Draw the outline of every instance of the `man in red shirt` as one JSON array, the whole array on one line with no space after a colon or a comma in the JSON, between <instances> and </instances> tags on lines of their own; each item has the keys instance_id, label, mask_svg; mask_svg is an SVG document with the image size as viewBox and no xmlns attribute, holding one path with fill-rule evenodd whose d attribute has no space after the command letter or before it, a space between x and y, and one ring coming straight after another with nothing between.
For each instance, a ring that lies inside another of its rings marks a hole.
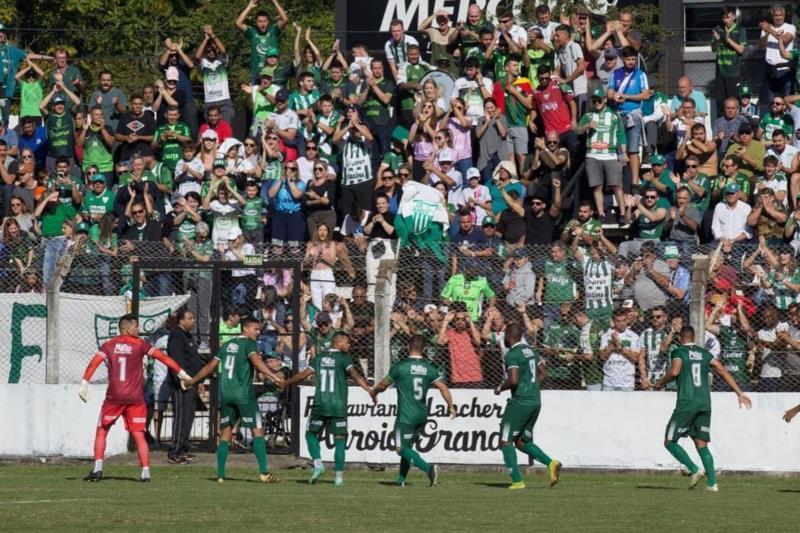
<instances>
[{"instance_id":1,"label":"man in red shirt","mask_svg":"<svg viewBox=\"0 0 800 533\"><path fill-rule=\"evenodd\" d=\"M558 83L547 66L543 65L537 69L537 77L538 85L533 95L532 125L537 116L540 116L545 128L545 132L554 131L559 135L561 146L565 147L571 154L575 154L578 147L578 140L574 130L577 126L577 104L568 85Z\"/></svg>"},{"instance_id":2,"label":"man in red shirt","mask_svg":"<svg viewBox=\"0 0 800 533\"><path fill-rule=\"evenodd\" d=\"M192 379L174 360L148 343L138 338L139 324L135 316L129 314L120 318L118 326L120 335L105 342L96 353L84 372L79 394L84 403L88 397L88 383L100 363L105 363L108 371L108 385L97 428L94 447L94 469L83 480L95 482L102 480L102 469L108 431L120 416L124 418L126 429L130 433L136 445L137 453L142 469L140 481L150 482L149 459L149 448L144 435L147 413L144 395L144 385L143 362L144 357L151 357L160 361L173 371L184 382Z\"/></svg>"},{"instance_id":3,"label":"man in red shirt","mask_svg":"<svg viewBox=\"0 0 800 533\"><path fill-rule=\"evenodd\" d=\"M207 130L212 130L217 134L217 138L220 145L227 139L233 136L231 125L222 118L220 108L215 105L210 105L207 110L207 122L201 125L199 131L200 137Z\"/></svg>"}]
</instances>

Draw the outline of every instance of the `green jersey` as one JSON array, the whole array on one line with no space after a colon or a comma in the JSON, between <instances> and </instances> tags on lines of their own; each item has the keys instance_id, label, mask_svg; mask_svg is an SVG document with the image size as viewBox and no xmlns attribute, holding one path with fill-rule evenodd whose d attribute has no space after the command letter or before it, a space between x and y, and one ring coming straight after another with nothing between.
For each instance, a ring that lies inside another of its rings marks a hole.
<instances>
[{"instance_id":1,"label":"green jersey","mask_svg":"<svg viewBox=\"0 0 800 533\"><path fill-rule=\"evenodd\" d=\"M507 371L515 367L518 371L518 381L517 386L513 389L511 401L522 404L533 406L540 406L541 404L538 368L542 361L539 353L523 342L517 342L508 352L505 356L505 369Z\"/></svg>"},{"instance_id":2,"label":"green jersey","mask_svg":"<svg viewBox=\"0 0 800 533\"><path fill-rule=\"evenodd\" d=\"M668 329L657 330L651 327L643 331L640 337L641 347L645 349L645 353L648 378L652 384L656 382L664 376L668 367L668 362L667 353L661 350L661 345L668 333Z\"/></svg>"},{"instance_id":3,"label":"green jersey","mask_svg":"<svg viewBox=\"0 0 800 533\"><path fill-rule=\"evenodd\" d=\"M750 196L751 188L750 180L747 175L741 172L737 172L734 176L728 177L721 175L715 180L712 189L714 190L723 189L728 183L736 183L743 194L748 197Z\"/></svg>"},{"instance_id":4,"label":"green jersey","mask_svg":"<svg viewBox=\"0 0 800 533\"><path fill-rule=\"evenodd\" d=\"M333 136L322 130L318 125L322 125L335 129L341 119L341 115L334 109L329 116L321 114L316 115L315 129L313 133L309 138L316 136L320 157L330 162L336 160L336 146L333 142Z\"/></svg>"},{"instance_id":5,"label":"green jersey","mask_svg":"<svg viewBox=\"0 0 800 533\"><path fill-rule=\"evenodd\" d=\"M265 64L267 50L273 47L277 49L279 44L281 30L277 24L271 24L265 32L261 33L255 28L248 26L244 33L250 45L250 70L252 79L257 77L260 71Z\"/></svg>"},{"instance_id":6,"label":"green jersey","mask_svg":"<svg viewBox=\"0 0 800 533\"><path fill-rule=\"evenodd\" d=\"M242 209L241 223L244 230L257 230L264 227L263 218L266 208L266 204L262 197L258 196L254 198L245 198L245 203Z\"/></svg>"},{"instance_id":7,"label":"green jersey","mask_svg":"<svg viewBox=\"0 0 800 533\"><path fill-rule=\"evenodd\" d=\"M443 299L455 302L464 302L466 308L474 322L478 321L482 313L482 302L484 298L489 299L493 298L495 294L486 278L482 276L473 279L467 280L464 274L459 273L451 277L443 289L441 295Z\"/></svg>"},{"instance_id":8,"label":"green jersey","mask_svg":"<svg viewBox=\"0 0 800 533\"><path fill-rule=\"evenodd\" d=\"M506 90L504 81L500 86L504 95L505 107L505 116L508 127L527 127L528 121L529 111L516 96ZM519 85L515 88L525 96L531 96L530 91L526 91L523 87Z\"/></svg>"},{"instance_id":9,"label":"green jersey","mask_svg":"<svg viewBox=\"0 0 800 533\"><path fill-rule=\"evenodd\" d=\"M319 329L313 329L309 334L312 346L314 347L316 354L332 351L332 341L334 336L338 330L331 328L328 334L322 334Z\"/></svg>"},{"instance_id":10,"label":"green jersey","mask_svg":"<svg viewBox=\"0 0 800 533\"><path fill-rule=\"evenodd\" d=\"M295 111L303 111L316 106L316 102L319 100L320 94L318 89L313 89L310 93L302 94L299 90L291 93L289 97L289 108Z\"/></svg>"},{"instance_id":11,"label":"green jersey","mask_svg":"<svg viewBox=\"0 0 800 533\"><path fill-rule=\"evenodd\" d=\"M432 70L431 66L420 60L417 64L406 63L404 68L406 78L405 83L412 84L417 83ZM409 111L413 110L416 104L414 96L417 91L405 89L399 89L400 101L400 110Z\"/></svg>"},{"instance_id":12,"label":"green jersey","mask_svg":"<svg viewBox=\"0 0 800 533\"><path fill-rule=\"evenodd\" d=\"M39 106L43 98L43 89L41 83L37 80L30 82L22 79L20 86L20 117L24 117L28 116L35 117L41 117L41 113Z\"/></svg>"},{"instance_id":13,"label":"green jersey","mask_svg":"<svg viewBox=\"0 0 800 533\"><path fill-rule=\"evenodd\" d=\"M688 181L682 178L680 186L688 188L690 192L690 205L696 208L702 212L709 208L710 200L710 178L705 174L699 173L693 180L694 184L702 188L705 192L701 195L697 194L694 189L688 185Z\"/></svg>"},{"instance_id":14,"label":"green jersey","mask_svg":"<svg viewBox=\"0 0 800 533\"><path fill-rule=\"evenodd\" d=\"M84 155L82 168L85 173L92 165L96 166L100 172L110 172L114 170L113 157L111 150L112 147L106 143L101 130L90 125L85 134L84 143ZM113 137L113 131L107 126L105 126L107 133Z\"/></svg>"},{"instance_id":15,"label":"green jersey","mask_svg":"<svg viewBox=\"0 0 800 533\"><path fill-rule=\"evenodd\" d=\"M692 344L679 346L672 350L671 357L673 361L677 359L681 361L682 365L678 378L677 408L698 411L711 411L711 404L709 380L710 364L714 357L706 348Z\"/></svg>"},{"instance_id":16,"label":"green jersey","mask_svg":"<svg viewBox=\"0 0 800 533\"><path fill-rule=\"evenodd\" d=\"M279 155L276 159L265 155L264 162L264 166L262 174L262 181L271 181L280 179L282 175L283 165L283 156Z\"/></svg>"},{"instance_id":17,"label":"green jersey","mask_svg":"<svg viewBox=\"0 0 800 533\"><path fill-rule=\"evenodd\" d=\"M603 374L602 365L599 359L599 355L600 338L606 329L597 320L592 320L580 330L580 341L581 349L584 354L592 354L594 358L590 361L581 361L581 368L584 381L588 385L592 385L601 384L603 380Z\"/></svg>"},{"instance_id":18,"label":"green jersey","mask_svg":"<svg viewBox=\"0 0 800 533\"><path fill-rule=\"evenodd\" d=\"M797 302L797 294L786 285L787 281L792 284L800 284L800 269L796 269L791 274L779 270L771 269L768 274L767 278L767 282L771 288L776 306L782 311L787 310L790 305Z\"/></svg>"},{"instance_id":19,"label":"green jersey","mask_svg":"<svg viewBox=\"0 0 800 533\"><path fill-rule=\"evenodd\" d=\"M781 130L786 134L787 138L791 138L794 130L794 123L792 117L788 113L784 113L776 117L769 113L762 117L758 128L763 130L762 139L771 144L772 136L774 131Z\"/></svg>"},{"instance_id":20,"label":"green jersey","mask_svg":"<svg viewBox=\"0 0 800 533\"><path fill-rule=\"evenodd\" d=\"M544 269L545 285L544 302L550 304L559 304L565 302L571 301L575 299L575 284L571 272L574 267L572 262L568 260L558 261L548 260L545 264Z\"/></svg>"},{"instance_id":21,"label":"green jersey","mask_svg":"<svg viewBox=\"0 0 800 533\"><path fill-rule=\"evenodd\" d=\"M727 326L720 326L719 331L717 336L720 342L721 351L720 355L721 361L727 370L738 384L742 385L748 383L750 379L747 368L747 361L749 349L747 339L738 329Z\"/></svg>"},{"instance_id":22,"label":"green jersey","mask_svg":"<svg viewBox=\"0 0 800 533\"><path fill-rule=\"evenodd\" d=\"M249 357L254 354L258 354L258 347L256 342L243 336L238 336L229 340L222 345L219 352L214 358L220 361L219 376L221 401L228 403L244 402L256 398L253 388L254 370Z\"/></svg>"},{"instance_id":23,"label":"green jersey","mask_svg":"<svg viewBox=\"0 0 800 533\"><path fill-rule=\"evenodd\" d=\"M391 366L388 376L388 381L395 384L397 391L397 424L414 427L425 422L428 416L427 395L432 384L442 379L438 370L427 360L419 356L409 356L409 357Z\"/></svg>"},{"instance_id":24,"label":"green jersey","mask_svg":"<svg viewBox=\"0 0 800 533\"><path fill-rule=\"evenodd\" d=\"M598 127L588 129L586 135L587 157L600 160L616 160L618 147L627 144L626 129L618 113L606 107L602 111L585 113L580 119L579 127L583 127L595 122Z\"/></svg>"},{"instance_id":25,"label":"green jersey","mask_svg":"<svg viewBox=\"0 0 800 533\"><path fill-rule=\"evenodd\" d=\"M384 104L373 90L368 91L366 100L363 105L364 114L368 122L380 126L388 124L391 119L391 113L394 97L396 90L394 83L386 78L382 78L375 81L377 87L384 95L388 95L390 99L388 103Z\"/></svg>"},{"instance_id":26,"label":"green jersey","mask_svg":"<svg viewBox=\"0 0 800 533\"><path fill-rule=\"evenodd\" d=\"M392 151L387 151L384 156L381 163L388 165L389 169L390 167L394 173L397 173L400 165L404 163L404 158L402 154L398 154Z\"/></svg>"},{"instance_id":27,"label":"green jersey","mask_svg":"<svg viewBox=\"0 0 800 533\"><path fill-rule=\"evenodd\" d=\"M94 191L90 191L84 196L81 211L82 214L88 215L91 217L100 216L113 211L115 200L115 193L108 189L106 189L99 195L95 194Z\"/></svg>"},{"instance_id":28,"label":"green jersey","mask_svg":"<svg viewBox=\"0 0 800 533\"><path fill-rule=\"evenodd\" d=\"M74 157L74 121L72 117L69 113L64 113L60 115L52 113L47 118L45 124L48 142L48 150L47 155L51 157L58 157L63 156L70 157Z\"/></svg>"},{"instance_id":29,"label":"green jersey","mask_svg":"<svg viewBox=\"0 0 800 533\"><path fill-rule=\"evenodd\" d=\"M191 138L191 132L188 126L183 122L178 122L174 124L163 124L157 127L154 133L154 144L157 140L161 150L161 161L170 171L174 171L176 165L182 158L182 143L177 138L163 139L160 138L162 134L167 131L171 131L179 135Z\"/></svg>"},{"instance_id":30,"label":"green jersey","mask_svg":"<svg viewBox=\"0 0 800 533\"><path fill-rule=\"evenodd\" d=\"M638 214L639 234L639 238L644 239L660 239L663 232L666 217L658 221L651 220L642 214ZM668 201L662 198L658 198L652 210L650 210L655 212L658 209L669 209L670 205Z\"/></svg>"},{"instance_id":31,"label":"green jersey","mask_svg":"<svg viewBox=\"0 0 800 533\"><path fill-rule=\"evenodd\" d=\"M563 360L561 355L568 354L575 354L579 351L580 339L580 329L572 323L557 321L553 321L546 330L544 336L543 345L548 348L558 351L558 355L548 357L548 375L555 379L568 379L571 375L570 365Z\"/></svg>"},{"instance_id":32,"label":"green jersey","mask_svg":"<svg viewBox=\"0 0 800 533\"><path fill-rule=\"evenodd\" d=\"M273 84L265 89L261 89L256 85L252 86L252 90L251 94L252 100L254 122L260 127L276 110L276 106L264 95L269 95L273 97L280 90L279 86Z\"/></svg>"},{"instance_id":33,"label":"green jersey","mask_svg":"<svg viewBox=\"0 0 800 533\"><path fill-rule=\"evenodd\" d=\"M712 41L712 47L716 47L716 62L717 68L721 76L728 78L739 78L741 74L741 70L742 56L732 48L726 39L726 34L732 40L743 47L747 46L746 34L745 29L734 23L730 28L722 28L719 41ZM794 49L790 53L795 53Z\"/></svg>"},{"instance_id":34,"label":"green jersey","mask_svg":"<svg viewBox=\"0 0 800 533\"><path fill-rule=\"evenodd\" d=\"M347 416L348 392L347 373L354 365L349 355L336 350L332 350L316 354L309 367L314 371L316 384L312 414L317 416L336 417L342 418Z\"/></svg>"}]
</instances>

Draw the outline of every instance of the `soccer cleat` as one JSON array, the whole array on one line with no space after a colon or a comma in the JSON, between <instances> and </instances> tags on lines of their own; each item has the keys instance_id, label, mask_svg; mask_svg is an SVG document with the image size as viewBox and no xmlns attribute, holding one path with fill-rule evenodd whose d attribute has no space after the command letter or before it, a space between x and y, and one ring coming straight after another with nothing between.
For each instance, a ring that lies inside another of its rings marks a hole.
<instances>
[{"instance_id":1,"label":"soccer cleat","mask_svg":"<svg viewBox=\"0 0 800 533\"><path fill-rule=\"evenodd\" d=\"M102 480L102 471L91 471L87 476L82 479L85 481L94 482L98 482Z\"/></svg>"},{"instance_id":2,"label":"soccer cleat","mask_svg":"<svg viewBox=\"0 0 800 533\"><path fill-rule=\"evenodd\" d=\"M521 481L517 482L513 482L508 486L508 490L521 490L526 489L526 485L524 481Z\"/></svg>"},{"instance_id":3,"label":"soccer cleat","mask_svg":"<svg viewBox=\"0 0 800 533\"><path fill-rule=\"evenodd\" d=\"M705 476L705 472L703 470L699 470L695 473L690 475L689 486L688 485L689 490L693 490L704 476Z\"/></svg>"},{"instance_id":4,"label":"soccer cleat","mask_svg":"<svg viewBox=\"0 0 800 533\"><path fill-rule=\"evenodd\" d=\"M558 482L560 478L560 473L562 468L562 464L557 460L551 460L547 467L550 479L550 488L554 487Z\"/></svg>"},{"instance_id":5,"label":"soccer cleat","mask_svg":"<svg viewBox=\"0 0 800 533\"><path fill-rule=\"evenodd\" d=\"M719 492L718 485L716 484L708 486L705 489L705 491L710 492Z\"/></svg>"},{"instance_id":6,"label":"soccer cleat","mask_svg":"<svg viewBox=\"0 0 800 533\"><path fill-rule=\"evenodd\" d=\"M343 486L344 482L343 478L335 478L334 483L334 485L338 487Z\"/></svg>"},{"instance_id":7,"label":"soccer cleat","mask_svg":"<svg viewBox=\"0 0 800 533\"><path fill-rule=\"evenodd\" d=\"M428 476L430 483L430 487L437 485L439 472L438 471L438 465L430 465L430 468L428 472Z\"/></svg>"},{"instance_id":8,"label":"soccer cleat","mask_svg":"<svg viewBox=\"0 0 800 533\"><path fill-rule=\"evenodd\" d=\"M271 473L268 473L264 474L260 474L259 476L259 480L263 483L269 484L276 483L280 481L278 477Z\"/></svg>"},{"instance_id":9,"label":"soccer cleat","mask_svg":"<svg viewBox=\"0 0 800 533\"><path fill-rule=\"evenodd\" d=\"M315 467L312 472L311 476L309 480L309 484L313 484L325 473L326 469L323 465L319 467Z\"/></svg>"},{"instance_id":10,"label":"soccer cleat","mask_svg":"<svg viewBox=\"0 0 800 533\"><path fill-rule=\"evenodd\" d=\"M151 478L149 477L141 477L139 480L140 482L145 483L149 483L151 482Z\"/></svg>"},{"instance_id":11,"label":"soccer cleat","mask_svg":"<svg viewBox=\"0 0 800 533\"><path fill-rule=\"evenodd\" d=\"M181 456L170 456L172 457L168 457L168 463L173 464L188 464L189 462L185 457Z\"/></svg>"},{"instance_id":12,"label":"soccer cleat","mask_svg":"<svg viewBox=\"0 0 800 533\"><path fill-rule=\"evenodd\" d=\"M395 480L394 485L400 487L405 487L406 479L398 476Z\"/></svg>"},{"instance_id":13,"label":"soccer cleat","mask_svg":"<svg viewBox=\"0 0 800 533\"><path fill-rule=\"evenodd\" d=\"M225 478L221 477L218 477L216 481L221 484L225 482Z\"/></svg>"}]
</instances>

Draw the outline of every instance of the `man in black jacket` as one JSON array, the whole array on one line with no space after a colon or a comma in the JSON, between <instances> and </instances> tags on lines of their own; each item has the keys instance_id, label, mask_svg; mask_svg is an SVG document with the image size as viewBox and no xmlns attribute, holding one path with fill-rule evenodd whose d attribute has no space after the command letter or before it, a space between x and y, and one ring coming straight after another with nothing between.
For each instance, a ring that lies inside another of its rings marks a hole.
<instances>
[{"instance_id":1,"label":"man in black jacket","mask_svg":"<svg viewBox=\"0 0 800 533\"><path fill-rule=\"evenodd\" d=\"M189 462L188 445L195 413L195 406L197 398L197 388L193 387L186 390L182 389L179 382L173 379L173 411L172 442L168 455L168 462L175 464L185 464ZM203 365L198 353L197 343L191 333L196 321L194 314L183 307L175 314L179 325L173 329L169 335L167 353L192 375L200 370Z\"/></svg>"}]
</instances>

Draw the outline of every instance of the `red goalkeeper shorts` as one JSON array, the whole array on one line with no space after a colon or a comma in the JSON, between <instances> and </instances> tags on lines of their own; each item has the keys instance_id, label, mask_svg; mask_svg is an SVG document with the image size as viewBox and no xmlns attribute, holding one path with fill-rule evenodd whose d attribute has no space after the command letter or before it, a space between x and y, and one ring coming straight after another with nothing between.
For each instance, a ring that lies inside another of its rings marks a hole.
<instances>
[{"instance_id":1,"label":"red goalkeeper shorts","mask_svg":"<svg viewBox=\"0 0 800 533\"><path fill-rule=\"evenodd\" d=\"M104 402L101 411L98 426L108 427L114 424L117 419L122 416L124 420L126 430L130 432L140 431L144 431L146 426L147 409L146 404L117 404Z\"/></svg>"}]
</instances>

